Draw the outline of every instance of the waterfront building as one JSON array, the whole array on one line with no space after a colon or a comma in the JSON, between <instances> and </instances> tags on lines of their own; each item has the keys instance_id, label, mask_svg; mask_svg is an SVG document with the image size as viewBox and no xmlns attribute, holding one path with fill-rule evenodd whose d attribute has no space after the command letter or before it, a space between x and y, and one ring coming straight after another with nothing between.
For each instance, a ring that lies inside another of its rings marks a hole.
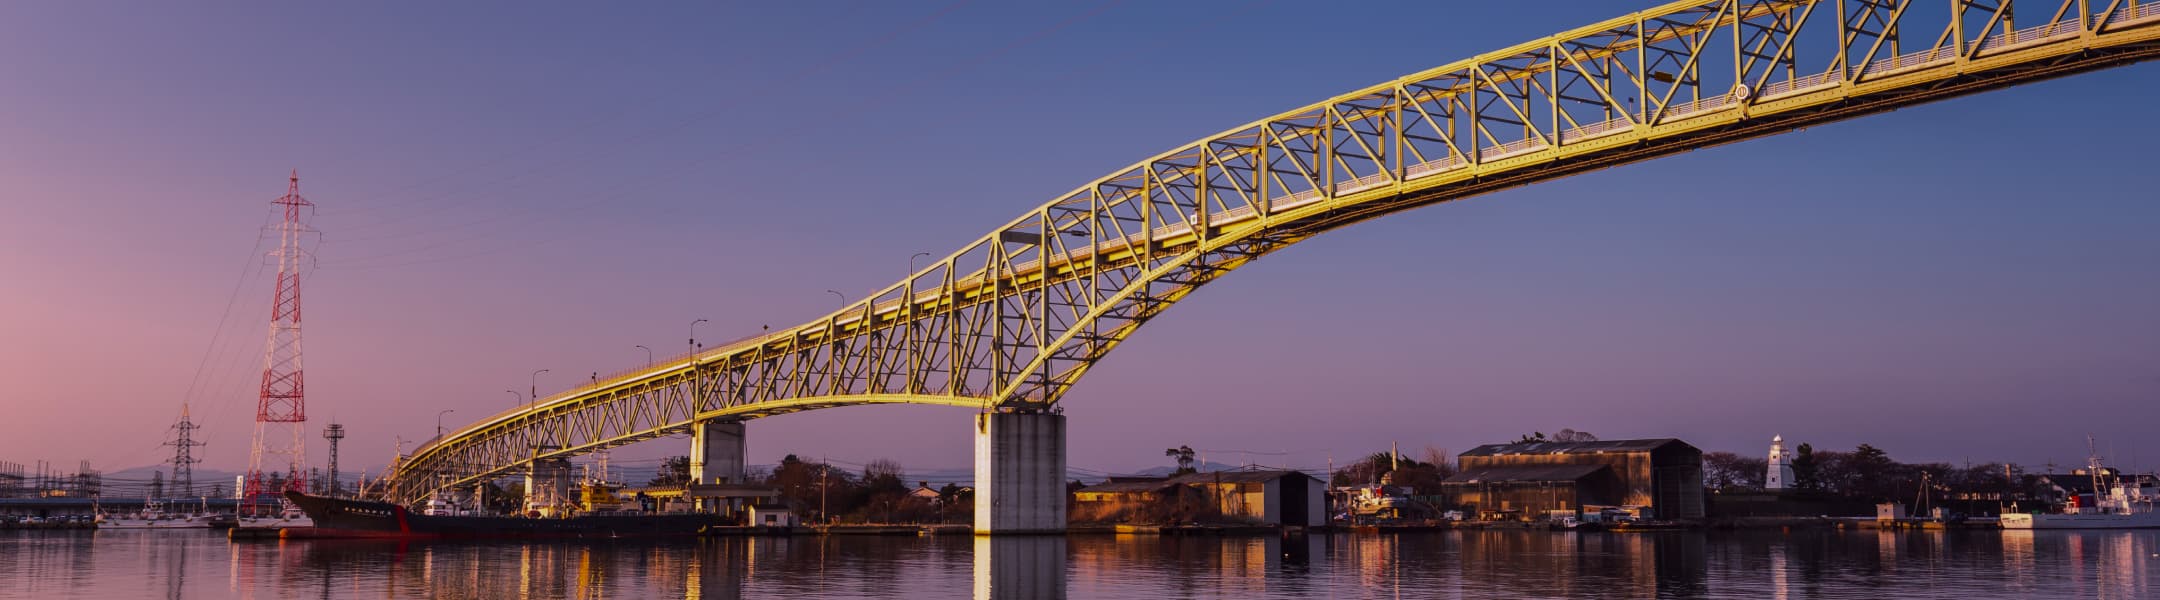
<instances>
[{"instance_id":1,"label":"waterfront building","mask_svg":"<svg viewBox=\"0 0 2160 600\"><path fill-rule=\"evenodd\" d=\"M1075 491L1075 516L1081 520L1126 522L1222 519L1272 525L1313 526L1325 524L1325 489L1323 483L1313 475L1291 470L1239 470L1189 474L1166 478L1119 478Z\"/></svg>"},{"instance_id":2,"label":"waterfront building","mask_svg":"<svg viewBox=\"0 0 2160 600\"><path fill-rule=\"evenodd\" d=\"M1601 464L1562 464L1558 465L1486 467L1461 471L1442 482L1442 492L1447 504L1472 511L1478 520L1513 520L1544 515L1554 511L1580 511L1587 506L1615 504L1624 487L1613 469Z\"/></svg>"},{"instance_id":3,"label":"waterfront building","mask_svg":"<svg viewBox=\"0 0 2160 600\"><path fill-rule=\"evenodd\" d=\"M783 505L775 504L754 504L747 508L747 524L755 526L780 527L795 527L800 525L799 517L795 514L793 510Z\"/></svg>"},{"instance_id":4,"label":"waterfront building","mask_svg":"<svg viewBox=\"0 0 2160 600\"><path fill-rule=\"evenodd\" d=\"M1774 435L1767 461L1767 469L1764 490L1782 490L1794 486L1794 472L1791 462L1791 458L1784 446L1781 435Z\"/></svg>"},{"instance_id":5,"label":"waterfront building","mask_svg":"<svg viewBox=\"0 0 2160 600\"><path fill-rule=\"evenodd\" d=\"M1441 482L1443 500L1451 507L1474 511L1486 518L1521 518L1600 506L1637 507L1647 519L1694 519L1704 517L1703 476L1700 450L1675 438L1651 439L1578 442L1525 442L1483 445L1458 455L1458 473Z\"/></svg>"}]
</instances>

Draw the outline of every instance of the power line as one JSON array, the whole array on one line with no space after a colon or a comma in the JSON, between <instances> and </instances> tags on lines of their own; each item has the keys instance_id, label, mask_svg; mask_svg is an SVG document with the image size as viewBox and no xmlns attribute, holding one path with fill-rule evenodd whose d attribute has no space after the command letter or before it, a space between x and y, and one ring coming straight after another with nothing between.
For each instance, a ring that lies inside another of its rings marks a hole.
<instances>
[{"instance_id":1,"label":"power line","mask_svg":"<svg viewBox=\"0 0 2160 600\"><path fill-rule=\"evenodd\" d=\"M266 212L263 224L257 229L258 234L247 255L248 263L243 264L237 280L228 295L228 299L215 327L209 343L206 347L182 399L184 404L191 400L213 351L222 337L227 322L239 297L241 288L251 277L250 270L246 267L250 263L261 264L257 258L265 237L261 232L268 226L271 215Z\"/></svg>"}]
</instances>

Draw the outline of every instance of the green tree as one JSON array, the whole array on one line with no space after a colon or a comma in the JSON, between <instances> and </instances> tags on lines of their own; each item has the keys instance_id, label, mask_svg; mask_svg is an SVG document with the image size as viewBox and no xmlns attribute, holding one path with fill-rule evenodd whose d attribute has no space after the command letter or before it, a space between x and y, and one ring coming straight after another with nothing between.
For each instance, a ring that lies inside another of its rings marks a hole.
<instances>
[{"instance_id":1,"label":"green tree","mask_svg":"<svg viewBox=\"0 0 2160 600\"><path fill-rule=\"evenodd\" d=\"M687 456L676 456L665 459L655 477L647 483L652 487L669 487L686 485L690 480L690 462Z\"/></svg>"},{"instance_id":2,"label":"green tree","mask_svg":"<svg viewBox=\"0 0 2160 600\"><path fill-rule=\"evenodd\" d=\"M851 471L831 467L826 464L802 460L791 454L785 456L768 478L767 484L779 489L783 499L802 510L804 514L817 514L816 520L823 520L828 516L849 515L858 511L869 500L869 495Z\"/></svg>"},{"instance_id":3,"label":"green tree","mask_svg":"<svg viewBox=\"0 0 2160 600\"><path fill-rule=\"evenodd\" d=\"M1714 489L1762 489L1767 473L1767 459L1741 456L1734 453L1721 451L1704 453L1702 457L1705 485Z\"/></svg>"},{"instance_id":4,"label":"green tree","mask_svg":"<svg viewBox=\"0 0 2160 600\"><path fill-rule=\"evenodd\" d=\"M1191 474L1197 472L1194 467L1195 451L1188 446L1179 446L1181 447L1166 449L1164 456L1174 458L1177 464L1175 475Z\"/></svg>"},{"instance_id":5,"label":"green tree","mask_svg":"<svg viewBox=\"0 0 2160 600\"><path fill-rule=\"evenodd\" d=\"M1420 494L1438 493L1440 481L1455 473L1453 467L1444 463L1426 463L1407 457L1396 456L1388 452L1377 452L1335 471L1330 482L1331 487L1380 483L1384 478L1392 485L1410 488ZM1435 453L1444 455L1444 451Z\"/></svg>"},{"instance_id":6,"label":"green tree","mask_svg":"<svg viewBox=\"0 0 2160 600\"><path fill-rule=\"evenodd\" d=\"M1812 446L1806 443L1801 443L1797 448L1792 464L1796 489L1803 492L1820 492L1824 490L1819 476L1819 465Z\"/></svg>"},{"instance_id":7,"label":"green tree","mask_svg":"<svg viewBox=\"0 0 2160 600\"><path fill-rule=\"evenodd\" d=\"M1888 457L1886 452L1868 444L1861 444L1847 458L1847 467L1850 471L1852 480L1848 494L1878 501L1892 499L1896 494L1894 488L1897 481L1896 473L1900 466Z\"/></svg>"}]
</instances>

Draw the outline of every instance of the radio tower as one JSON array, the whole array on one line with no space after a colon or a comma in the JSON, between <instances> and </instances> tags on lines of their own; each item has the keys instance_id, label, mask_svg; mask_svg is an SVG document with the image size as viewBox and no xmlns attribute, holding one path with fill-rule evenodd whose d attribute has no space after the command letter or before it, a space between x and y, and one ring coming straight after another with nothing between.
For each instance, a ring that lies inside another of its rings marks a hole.
<instances>
[{"instance_id":1,"label":"radio tower","mask_svg":"<svg viewBox=\"0 0 2160 600\"><path fill-rule=\"evenodd\" d=\"M183 409L179 420L171 427L175 432L175 439L163 445L174 446L174 456L169 462L173 465L175 497L193 496L192 487L191 464L199 463L200 459L192 458L192 449L205 443L193 440L193 431L199 427L191 422L187 405L183 403Z\"/></svg>"},{"instance_id":2,"label":"radio tower","mask_svg":"<svg viewBox=\"0 0 2160 600\"><path fill-rule=\"evenodd\" d=\"M305 253L300 244L302 235L311 231L302 223L303 208L312 210L314 205L300 196L296 169L290 179L288 193L274 201L274 205L282 208L283 218L278 227L280 246L271 256L276 258L279 269L271 311L250 465L243 497L251 509L261 495L277 493L265 476L276 473L273 463L265 473L265 460L284 459L283 489L304 491L305 411L301 332L301 305L300 284L302 263Z\"/></svg>"}]
</instances>

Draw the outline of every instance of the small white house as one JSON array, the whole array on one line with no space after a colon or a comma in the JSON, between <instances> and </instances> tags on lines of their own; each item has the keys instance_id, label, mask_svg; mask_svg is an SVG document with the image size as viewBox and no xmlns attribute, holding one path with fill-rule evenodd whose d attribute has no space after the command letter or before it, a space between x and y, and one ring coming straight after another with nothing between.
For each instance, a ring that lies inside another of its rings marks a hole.
<instances>
[{"instance_id":1,"label":"small white house","mask_svg":"<svg viewBox=\"0 0 2160 600\"><path fill-rule=\"evenodd\" d=\"M800 525L798 516L788 507L773 505L753 505L748 510L748 525L755 526L784 527L795 527Z\"/></svg>"}]
</instances>

